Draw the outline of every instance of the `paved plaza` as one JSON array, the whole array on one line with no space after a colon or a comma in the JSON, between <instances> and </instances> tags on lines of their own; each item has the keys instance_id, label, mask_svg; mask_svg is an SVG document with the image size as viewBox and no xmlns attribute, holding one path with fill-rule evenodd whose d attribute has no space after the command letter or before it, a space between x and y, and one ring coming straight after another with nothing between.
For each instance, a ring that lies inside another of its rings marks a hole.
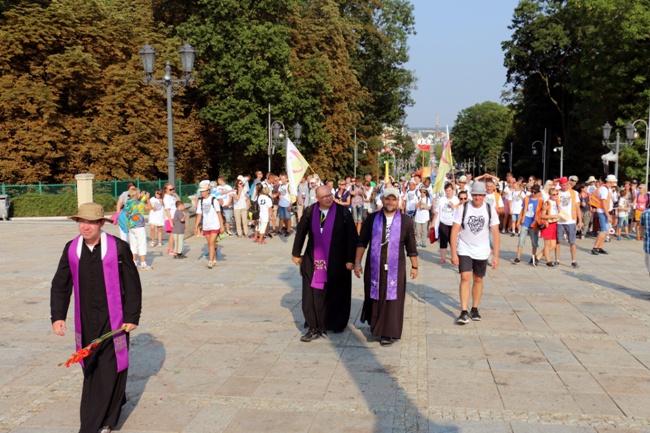
<instances>
[{"instance_id":1,"label":"paved plaza","mask_svg":"<svg viewBox=\"0 0 650 433\"><path fill-rule=\"evenodd\" d=\"M228 238L220 245L218 266L210 271L199 257L205 250L205 240L194 237L186 240L188 260L175 260L161 248L152 248L147 256L155 270L141 273L144 292L142 322L133 334L127 398L118 429L124 433L387 432L486 433L650 432L650 280L644 266L641 241L613 241L604 245L610 255L589 256L593 239L578 241L579 270L571 269L568 246L564 246L559 269L513 264L516 238L502 237L502 265L486 277L481 312L484 321L457 326L459 274L448 264L438 265L438 245L420 250L420 277L408 284L403 339L391 347L381 347L359 320L363 292L361 280L354 278L351 316L347 330L323 340L302 343L301 282L297 267L289 260L293 237L273 238L263 247L245 239ZM49 305L50 283L65 243L77 234L76 223L58 220L0 222L0 433L76 433L82 376L80 367L55 367L73 352L71 304L66 337L51 333ZM528 262L530 248L527 244L522 261ZM117 227L106 227L114 235Z\"/></svg>"}]
</instances>

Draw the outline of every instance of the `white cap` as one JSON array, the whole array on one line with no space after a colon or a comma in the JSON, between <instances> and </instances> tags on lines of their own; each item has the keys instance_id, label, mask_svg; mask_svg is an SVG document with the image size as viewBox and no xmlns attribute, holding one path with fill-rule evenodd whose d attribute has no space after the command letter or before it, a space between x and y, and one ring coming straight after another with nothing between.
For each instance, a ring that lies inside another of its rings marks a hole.
<instances>
[{"instance_id":1,"label":"white cap","mask_svg":"<svg viewBox=\"0 0 650 433\"><path fill-rule=\"evenodd\" d=\"M199 187L199 191L208 191L211 189L210 182L209 180L204 180L200 182Z\"/></svg>"},{"instance_id":2,"label":"white cap","mask_svg":"<svg viewBox=\"0 0 650 433\"><path fill-rule=\"evenodd\" d=\"M606 178L606 182L617 182L617 180L616 176L609 174Z\"/></svg>"}]
</instances>

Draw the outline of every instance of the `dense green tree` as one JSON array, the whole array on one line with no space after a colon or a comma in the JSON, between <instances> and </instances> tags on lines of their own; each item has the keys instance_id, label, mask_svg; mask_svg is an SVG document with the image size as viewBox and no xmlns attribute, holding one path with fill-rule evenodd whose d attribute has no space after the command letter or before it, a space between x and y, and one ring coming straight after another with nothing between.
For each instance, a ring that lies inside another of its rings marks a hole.
<instances>
[{"instance_id":1,"label":"dense green tree","mask_svg":"<svg viewBox=\"0 0 650 433\"><path fill-rule=\"evenodd\" d=\"M508 149L512 134L513 113L508 107L494 102L488 101L477 104L460 111L458 115L453 128L450 132L452 143L452 155L457 163L466 159L476 158L477 163L481 163L487 172L496 170L497 163L508 142Z\"/></svg>"}]
</instances>

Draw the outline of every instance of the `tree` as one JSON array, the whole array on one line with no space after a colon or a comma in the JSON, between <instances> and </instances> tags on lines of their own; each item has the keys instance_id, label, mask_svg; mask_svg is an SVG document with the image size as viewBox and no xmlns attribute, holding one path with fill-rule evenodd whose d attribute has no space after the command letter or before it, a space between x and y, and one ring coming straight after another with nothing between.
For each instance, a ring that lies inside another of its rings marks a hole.
<instances>
[{"instance_id":1,"label":"tree","mask_svg":"<svg viewBox=\"0 0 650 433\"><path fill-rule=\"evenodd\" d=\"M509 108L495 102L487 101L461 110L458 115L453 128L450 133L452 141L452 153L456 161L475 158L483 163L486 170L496 170L497 161L504 149L505 144L511 142L513 114Z\"/></svg>"}]
</instances>

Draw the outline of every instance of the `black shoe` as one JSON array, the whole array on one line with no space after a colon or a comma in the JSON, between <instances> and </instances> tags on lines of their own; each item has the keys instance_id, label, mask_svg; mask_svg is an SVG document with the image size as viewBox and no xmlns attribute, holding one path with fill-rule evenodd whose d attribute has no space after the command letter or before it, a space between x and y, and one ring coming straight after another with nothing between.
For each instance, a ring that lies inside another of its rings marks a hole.
<instances>
[{"instance_id":1,"label":"black shoe","mask_svg":"<svg viewBox=\"0 0 650 433\"><path fill-rule=\"evenodd\" d=\"M391 346L393 343L392 339L390 337L386 337L382 336L380 340L380 345L383 346Z\"/></svg>"},{"instance_id":2,"label":"black shoe","mask_svg":"<svg viewBox=\"0 0 650 433\"><path fill-rule=\"evenodd\" d=\"M513 260L513 264L519 264L521 262L519 258L516 258Z\"/></svg>"},{"instance_id":3,"label":"black shoe","mask_svg":"<svg viewBox=\"0 0 650 433\"><path fill-rule=\"evenodd\" d=\"M593 255L599 255L599 251L596 249L594 248L589 252Z\"/></svg>"},{"instance_id":4,"label":"black shoe","mask_svg":"<svg viewBox=\"0 0 650 433\"><path fill-rule=\"evenodd\" d=\"M554 262L547 262L546 265L549 268L555 268L556 266Z\"/></svg>"},{"instance_id":5,"label":"black shoe","mask_svg":"<svg viewBox=\"0 0 650 433\"><path fill-rule=\"evenodd\" d=\"M457 320L457 324L463 325L469 323L470 319L469 314L466 310L463 310Z\"/></svg>"},{"instance_id":6,"label":"black shoe","mask_svg":"<svg viewBox=\"0 0 650 433\"><path fill-rule=\"evenodd\" d=\"M291 232L285 232L284 236L287 237L289 237L290 233Z\"/></svg>"},{"instance_id":7,"label":"black shoe","mask_svg":"<svg viewBox=\"0 0 650 433\"><path fill-rule=\"evenodd\" d=\"M173 259L178 259L179 257L179 255L177 254L173 256Z\"/></svg>"},{"instance_id":8,"label":"black shoe","mask_svg":"<svg viewBox=\"0 0 650 433\"><path fill-rule=\"evenodd\" d=\"M300 340L304 342L310 342L313 340L320 338L320 333L315 330L316 329L310 328L308 332L301 337Z\"/></svg>"},{"instance_id":9,"label":"black shoe","mask_svg":"<svg viewBox=\"0 0 650 433\"><path fill-rule=\"evenodd\" d=\"M481 321L481 317L478 311L478 309L473 307L470 311L470 316L471 320L476 321Z\"/></svg>"},{"instance_id":10,"label":"black shoe","mask_svg":"<svg viewBox=\"0 0 650 433\"><path fill-rule=\"evenodd\" d=\"M555 267L559 267L560 263L557 259L554 263Z\"/></svg>"},{"instance_id":11,"label":"black shoe","mask_svg":"<svg viewBox=\"0 0 650 433\"><path fill-rule=\"evenodd\" d=\"M576 263L578 262L573 261L575 262L572 262L571 266L575 269L579 269L581 267Z\"/></svg>"},{"instance_id":12,"label":"black shoe","mask_svg":"<svg viewBox=\"0 0 650 433\"><path fill-rule=\"evenodd\" d=\"M607 254L605 255L610 254L601 248L599 248L598 251L599 254Z\"/></svg>"}]
</instances>

